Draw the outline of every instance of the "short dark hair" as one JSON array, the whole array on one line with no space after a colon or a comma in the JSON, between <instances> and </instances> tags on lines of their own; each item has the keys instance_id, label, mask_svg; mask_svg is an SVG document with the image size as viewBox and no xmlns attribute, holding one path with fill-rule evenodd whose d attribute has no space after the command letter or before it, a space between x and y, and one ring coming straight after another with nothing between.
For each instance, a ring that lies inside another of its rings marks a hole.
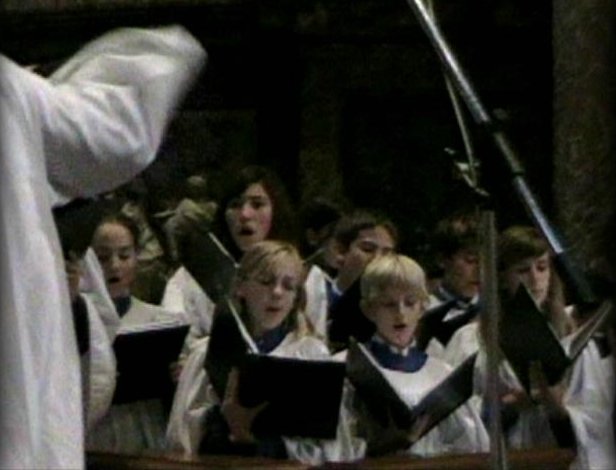
<instances>
[{"instance_id":1,"label":"short dark hair","mask_svg":"<svg viewBox=\"0 0 616 470\"><path fill-rule=\"evenodd\" d=\"M498 244L498 261L499 269L503 270L524 259L539 257L551 250L547 242L540 232L535 227L529 226L511 226L502 232L499 237Z\"/></svg>"},{"instance_id":2,"label":"short dark hair","mask_svg":"<svg viewBox=\"0 0 616 470\"><path fill-rule=\"evenodd\" d=\"M475 212L457 212L439 221L435 230L432 243L435 254L444 258L449 258L462 249L476 249L479 245L479 228L478 217Z\"/></svg>"},{"instance_id":3,"label":"short dark hair","mask_svg":"<svg viewBox=\"0 0 616 470\"><path fill-rule=\"evenodd\" d=\"M297 244L297 224L287 192L279 177L271 169L257 165L251 165L243 168L239 172L228 171L233 175L229 178L223 178L217 192L218 209L214 223L214 231L226 248L238 259L242 256L232 239L225 218L225 212L231 202L242 194L252 184L261 184L272 201L273 211L271 228L266 238L285 241Z\"/></svg>"},{"instance_id":4,"label":"short dark hair","mask_svg":"<svg viewBox=\"0 0 616 470\"><path fill-rule=\"evenodd\" d=\"M394 245L398 245L399 237L398 231L394 223L382 213L360 209L343 216L338 222L334 231L334 237L337 243L346 249L350 247L351 243L356 240L362 230L369 229L379 226L384 227L388 232L394 241Z\"/></svg>"},{"instance_id":5,"label":"short dark hair","mask_svg":"<svg viewBox=\"0 0 616 470\"><path fill-rule=\"evenodd\" d=\"M120 225L124 227L128 230L131 235L133 239L135 249L138 250L141 248L140 243L141 231L139 227L137 222L132 218L122 212L110 212L103 216L97 226L97 228L107 223Z\"/></svg>"}]
</instances>

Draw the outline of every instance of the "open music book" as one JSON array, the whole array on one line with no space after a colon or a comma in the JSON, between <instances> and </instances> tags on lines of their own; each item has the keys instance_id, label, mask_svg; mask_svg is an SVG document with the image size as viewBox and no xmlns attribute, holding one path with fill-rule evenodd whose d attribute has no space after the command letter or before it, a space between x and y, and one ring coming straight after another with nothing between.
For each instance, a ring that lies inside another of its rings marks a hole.
<instances>
[{"instance_id":1,"label":"open music book","mask_svg":"<svg viewBox=\"0 0 616 470\"><path fill-rule=\"evenodd\" d=\"M290 436L324 438L335 438L345 373L345 364L331 360L313 360L279 357L258 353L255 344L231 303L227 301L224 308L216 312L204 366L219 397L224 396L229 373L233 367L239 369L239 401L243 406L253 407L265 402L269 404L255 418L251 431L258 437L269 436Z\"/></svg>"},{"instance_id":2,"label":"open music book","mask_svg":"<svg viewBox=\"0 0 616 470\"><path fill-rule=\"evenodd\" d=\"M567 369L581 353L596 332L600 329L611 313L612 305L610 301L605 301L588 321L572 335L567 339L571 340L568 355L549 323L547 318L538 308L535 302L525 286L520 285L513 299L503 303L503 310L500 328L500 347L511 365L518 378L528 392L530 388L529 368L532 362L540 362L549 386L559 382Z\"/></svg>"},{"instance_id":3,"label":"open music book","mask_svg":"<svg viewBox=\"0 0 616 470\"><path fill-rule=\"evenodd\" d=\"M214 303L220 302L228 292L237 268L236 261L211 231L203 230L194 230L190 235L186 243L190 245L190 256L182 256L182 263Z\"/></svg>"},{"instance_id":4,"label":"open music book","mask_svg":"<svg viewBox=\"0 0 616 470\"><path fill-rule=\"evenodd\" d=\"M117 384L113 399L114 404L128 403L137 401L160 398L165 400L169 399L175 387L171 379L170 365L177 361L190 326L177 320L152 324L140 325L132 327L121 328L116 337L113 344L117 365Z\"/></svg>"},{"instance_id":5,"label":"open music book","mask_svg":"<svg viewBox=\"0 0 616 470\"><path fill-rule=\"evenodd\" d=\"M468 358L440 383L429 392L414 407L409 407L396 390L386 378L376 360L365 346L353 340L350 345L347 357L347 374L357 393L364 403L372 419L380 423L382 427L393 426L407 435L412 442L416 442L463 404L471 397L473 390L473 373L476 353Z\"/></svg>"}]
</instances>

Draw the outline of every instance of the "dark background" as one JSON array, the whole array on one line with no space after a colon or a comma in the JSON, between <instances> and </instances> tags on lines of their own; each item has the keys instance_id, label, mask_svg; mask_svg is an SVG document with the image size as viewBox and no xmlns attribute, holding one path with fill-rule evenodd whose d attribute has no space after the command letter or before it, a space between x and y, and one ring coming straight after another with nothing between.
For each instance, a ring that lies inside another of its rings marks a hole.
<instances>
[{"instance_id":1,"label":"dark background","mask_svg":"<svg viewBox=\"0 0 616 470\"><path fill-rule=\"evenodd\" d=\"M215 180L235 166L253 162L271 165L279 172L298 206L318 194L385 211L398 223L404 236L402 250L426 263L429 257L429 234L438 219L461 206L474 206L477 200L453 172L452 155L464 159L462 141L436 56L406 2L401 0L337 1L267 1L167 2L163 5L142 7L133 1L123 6L70 9L28 9L3 13L0 19L2 52L22 64L40 63L49 70L86 41L114 27L181 23L205 45L209 56L208 68L187 99L171 130L168 144L151 172L161 191L172 190L185 176L203 170ZM552 210L552 105L551 2L500 0L468 0L455 2L434 2L441 28L478 91L486 108L496 113L518 151L532 186L549 215ZM510 186L499 155L467 114L466 118L482 168L481 184L493 195L488 204L496 209L500 227L516 222L528 222Z\"/></svg>"}]
</instances>

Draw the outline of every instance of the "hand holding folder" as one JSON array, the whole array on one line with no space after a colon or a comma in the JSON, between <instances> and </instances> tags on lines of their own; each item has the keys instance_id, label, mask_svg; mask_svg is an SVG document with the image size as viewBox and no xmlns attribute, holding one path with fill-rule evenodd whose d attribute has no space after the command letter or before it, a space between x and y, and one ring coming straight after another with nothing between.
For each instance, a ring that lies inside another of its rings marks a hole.
<instances>
[{"instance_id":1,"label":"hand holding folder","mask_svg":"<svg viewBox=\"0 0 616 470\"><path fill-rule=\"evenodd\" d=\"M215 313L209 346L204 365L215 391L219 397L225 397L232 369L238 368L237 398L243 407L252 408L267 403L254 418L252 433L256 436L293 436L323 438L335 438L339 414L345 370L344 364L329 360L311 360L272 356L258 353L253 341L231 303L227 301L224 306Z\"/></svg>"},{"instance_id":2,"label":"hand holding folder","mask_svg":"<svg viewBox=\"0 0 616 470\"><path fill-rule=\"evenodd\" d=\"M531 391L530 371L534 362L540 364L542 371L549 386L557 384L562 378L567 370L574 362L581 353L592 337L605 323L612 313L612 303L606 300L588 321L572 335L568 355L550 325L547 318L538 308L532 297L524 285L520 285L514 297L509 301L503 303L503 312L501 320L500 345L504 354L527 393Z\"/></svg>"}]
</instances>

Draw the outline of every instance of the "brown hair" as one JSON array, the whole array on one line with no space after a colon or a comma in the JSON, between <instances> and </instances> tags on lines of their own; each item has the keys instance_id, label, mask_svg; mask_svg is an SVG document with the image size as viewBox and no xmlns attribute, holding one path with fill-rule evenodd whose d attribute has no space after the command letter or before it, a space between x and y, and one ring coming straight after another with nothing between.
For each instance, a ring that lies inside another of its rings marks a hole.
<instances>
[{"instance_id":1,"label":"brown hair","mask_svg":"<svg viewBox=\"0 0 616 470\"><path fill-rule=\"evenodd\" d=\"M527 258L537 258L550 251L549 245L537 229L531 226L512 226L502 232L498 241L498 266L501 273L516 263ZM547 298L541 308L559 337L565 336L570 330L570 322L565 313L565 303L562 283L550 259L550 281Z\"/></svg>"},{"instance_id":2,"label":"brown hair","mask_svg":"<svg viewBox=\"0 0 616 470\"><path fill-rule=\"evenodd\" d=\"M284 263L292 263L296 265L297 271L300 275L299 283L294 306L284 321L298 337L304 336L312 333L304 313L306 298L304 283L304 275L303 262L296 247L288 242L271 240L267 240L257 243L244 253L239 265L234 282L234 287L244 281L264 273L268 273ZM242 308L239 313L246 324L250 325L252 321L246 309Z\"/></svg>"}]
</instances>

